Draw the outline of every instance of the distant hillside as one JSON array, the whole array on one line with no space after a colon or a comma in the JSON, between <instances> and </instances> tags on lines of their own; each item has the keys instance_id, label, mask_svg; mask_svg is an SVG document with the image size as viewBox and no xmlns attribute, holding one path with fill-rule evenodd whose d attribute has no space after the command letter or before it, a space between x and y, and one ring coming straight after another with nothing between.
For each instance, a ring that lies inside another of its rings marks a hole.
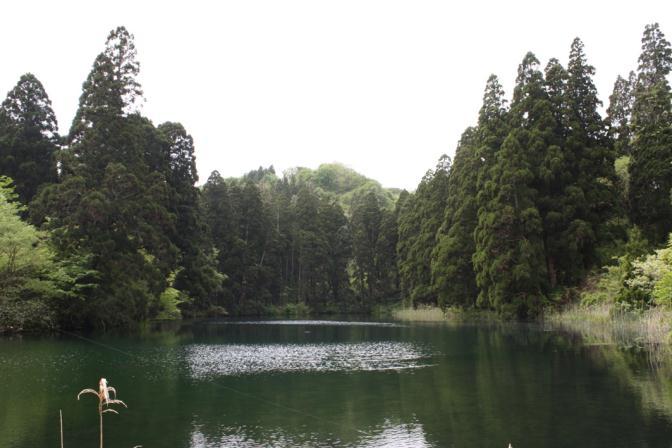
<instances>
[{"instance_id":1,"label":"distant hillside","mask_svg":"<svg viewBox=\"0 0 672 448\"><path fill-rule=\"evenodd\" d=\"M331 195L338 199L347 215L354 199L371 191L375 193L384 208L393 209L401 191L397 188L383 188L379 182L369 178L339 163L322 164L316 169L301 167L290 168L283 173L283 177L295 182L309 185L324 194ZM245 174L243 178L250 179L258 183L265 183L279 178L272 166L268 168L260 168Z\"/></svg>"}]
</instances>

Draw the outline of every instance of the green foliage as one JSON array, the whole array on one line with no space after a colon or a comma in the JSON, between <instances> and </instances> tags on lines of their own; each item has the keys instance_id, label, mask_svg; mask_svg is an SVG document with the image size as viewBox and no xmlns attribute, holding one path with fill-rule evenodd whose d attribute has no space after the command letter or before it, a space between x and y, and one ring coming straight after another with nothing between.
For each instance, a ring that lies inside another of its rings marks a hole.
<instances>
[{"instance_id":1,"label":"green foliage","mask_svg":"<svg viewBox=\"0 0 672 448\"><path fill-rule=\"evenodd\" d=\"M130 326L148 318L232 314L304 315L308 312L368 311L402 297L406 307L431 306L493 309L505 316L526 318L538 314L546 303L571 301L578 285L583 285L582 301L589 304L616 301L622 309L672 304L669 247L652 253L672 231L672 108L668 76L672 68L672 49L656 23L645 28L637 74L616 80L605 120L598 113L601 106L593 80L595 72L578 37L572 42L567 68L551 58L542 74L537 58L529 52L520 64L510 109L496 75L488 78L477 123L463 132L452 163L446 155L424 176L414 193L387 188L341 164L323 164L316 169L294 168L279 176L273 167L260 167L239 178L223 179L216 170L199 189L193 139L181 124L171 121L157 126L138 112L142 94L133 36L122 26L112 31L83 85L79 106L67 139L60 139L48 96L34 75L25 74L0 107L0 173L15 176L17 197L29 207L20 206L6 179L0 183L0 328ZM27 215L38 229L20 220Z\"/></svg>"},{"instance_id":2,"label":"green foliage","mask_svg":"<svg viewBox=\"0 0 672 448\"><path fill-rule=\"evenodd\" d=\"M667 78L672 68L672 48L657 24L646 25L642 43L642 52L640 56L636 85L634 89L634 100L632 114L633 139L632 144L632 157L629 170L630 174L629 202L631 220L642 228L647 238L656 245L662 243L672 229L672 206L670 202L670 192L672 188L672 122L672 107L670 99L670 86Z\"/></svg>"},{"instance_id":3,"label":"green foliage","mask_svg":"<svg viewBox=\"0 0 672 448\"><path fill-rule=\"evenodd\" d=\"M169 320L181 318L181 312L178 306L185 301L182 300L180 291L172 287L168 287L163 291L159 297L159 303L160 309L156 315L156 319Z\"/></svg>"},{"instance_id":4,"label":"green foliage","mask_svg":"<svg viewBox=\"0 0 672 448\"><path fill-rule=\"evenodd\" d=\"M618 183L621 194L621 199L625 205L627 203L629 192L630 176L629 171L629 167L631 160L630 156L625 155L620 157L615 160L614 164L615 172L619 182Z\"/></svg>"},{"instance_id":5,"label":"green foliage","mask_svg":"<svg viewBox=\"0 0 672 448\"><path fill-rule=\"evenodd\" d=\"M282 305L270 305L264 308L264 314L266 315L281 318L305 318L311 316L311 310L309 306L303 303L299 302L297 303L289 303Z\"/></svg>"},{"instance_id":6,"label":"green foliage","mask_svg":"<svg viewBox=\"0 0 672 448\"><path fill-rule=\"evenodd\" d=\"M451 164L450 158L444 155L439 160L435 169L427 172L420 183L416 192L411 195L400 197L398 207L398 237L397 250L400 288L402 296L407 305L422 303L437 304L436 297L433 288L431 270L431 259L436 239L436 234L443 221L446 202L448 195L448 181Z\"/></svg>"},{"instance_id":7,"label":"green foliage","mask_svg":"<svg viewBox=\"0 0 672 448\"><path fill-rule=\"evenodd\" d=\"M624 284L624 280L627 274L627 270L625 265L622 261L614 266L607 266L603 268L601 273L595 274L589 277L586 281L586 286L581 293L581 304L589 306L606 303L612 303L621 293Z\"/></svg>"},{"instance_id":8,"label":"green foliage","mask_svg":"<svg viewBox=\"0 0 672 448\"><path fill-rule=\"evenodd\" d=\"M470 128L463 134L455 154L455 160L449 175L448 184L449 193L442 224L437 232L436 244L432 251L431 268L432 284L437 296L438 306L454 305L473 306L477 295L476 281L471 258L476 250L473 235L477 222L477 186L479 171L484 163L478 158L475 130Z\"/></svg>"},{"instance_id":9,"label":"green foliage","mask_svg":"<svg viewBox=\"0 0 672 448\"><path fill-rule=\"evenodd\" d=\"M652 293L655 303L658 305L664 306L669 308L672 307L672 269L668 269L664 274L662 274L658 281L655 285Z\"/></svg>"},{"instance_id":10,"label":"green foliage","mask_svg":"<svg viewBox=\"0 0 672 448\"><path fill-rule=\"evenodd\" d=\"M636 85L636 77L635 73L631 71L627 80L618 75L613 88L613 92L609 98L609 106L607 109L607 117L605 121L608 128L608 134L614 145L614 150L617 156L622 157L630 155L632 151L631 138L632 140L631 117L633 104L634 100L633 91Z\"/></svg>"},{"instance_id":11,"label":"green foliage","mask_svg":"<svg viewBox=\"0 0 672 448\"><path fill-rule=\"evenodd\" d=\"M545 122L549 119L550 105L542 87L543 78L535 56L528 53L519 67L517 84L511 109L511 122L514 126L496 154L496 159L486 175L487 179L478 194L478 199L481 206L478 213L478 224L475 231L476 251L473 258L479 290L478 305L492 307L504 315L524 317L538 314L545 300L547 281L546 261L544 256L542 216L537 205L538 192L535 188L535 168L539 166L539 155L544 153L547 137L542 133L549 128Z\"/></svg>"},{"instance_id":12,"label":"green foliage","mask_svg":"<svg viewBox=\"0 0 672 448\"><path fill-rule=\"evenodd\" d=\"M9 93L0 107L0 174L15 179L16 187L20 200L24 203L30 202L43 184L56 181L56 153L59 141L57 121L51 106L51 102L39 80L33 74L24 74L16 85Z\"/></svg>"},{"instance_id":13,"label":"green foliage","mask_svg":"<svg viewBox=\"0 0 672 448\"><path fill-rule=\"evenodd\" d=\"M5 177L0 177L0 332L55 328L58 324L58 314L87 287L85 278L94 274L83 267L83 262L72 259L58 261L49 244L49 234L38 230L20 219L21 206L15 201L16 195L9 179Z\"/></svg>"},{"instance_id":14,"label":"green foliage","mask_svg":"<svg viewBox=\"0 0 672 448\"><path fill-rule=\"evenodd\" d=\"M389 210L393 209L400 190L384 188L376 181L368 178L341 164L333 163L321 165L315 170L302 167L291 169L286 172L285 176L290 182L294 182L299 185L305 185L322 195L331 195L335 197L346 213L350 214L352 208L360 199L370 193L375 193L382 207Z\"/></svg>"}]
</instances>

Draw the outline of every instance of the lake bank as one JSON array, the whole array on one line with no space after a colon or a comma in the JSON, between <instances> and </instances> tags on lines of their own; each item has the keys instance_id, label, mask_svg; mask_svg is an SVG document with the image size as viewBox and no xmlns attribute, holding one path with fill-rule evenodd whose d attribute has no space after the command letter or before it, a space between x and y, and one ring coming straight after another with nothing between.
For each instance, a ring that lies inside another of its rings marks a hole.
<instances>
[{"instance_id":1,"label":"lake bank","mask_svg":"<svg viewBox=\"0 0 672 448\"><path fill-rule=\"evenodd\" d=\"M587 305L573 304L558 310L547 310L537 321L545 326L578 333L592 340L607 344L630 345L649 345L670 344L672 340L672 311L661 307L656 307L640 311L620 311L612 304L601 304ZM457 308L443 308L427 306L415 308L396 308L388 310L388 315L395 320L407 322L489 323L505 322L495 312L484 310L468 310Z\"/></svg>"}]
</instances>

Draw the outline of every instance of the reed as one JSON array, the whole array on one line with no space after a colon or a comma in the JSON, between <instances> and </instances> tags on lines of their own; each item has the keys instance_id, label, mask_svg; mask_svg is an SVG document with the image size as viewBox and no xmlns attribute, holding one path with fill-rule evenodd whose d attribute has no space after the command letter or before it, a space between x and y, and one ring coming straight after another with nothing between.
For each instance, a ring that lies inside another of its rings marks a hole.
<instances>
[{"instance_id":1,"label":"reed","mask_svg":"<svg viewBox=\"0 0 672 448\"><path fill-rule=\"evenodd\" d=\"M436 322L459 323L494 323L502 321L493 311L481 310L457 307L448 307L444 309L436 306L422 305L415 308L410 307L406 308L393 308L390 312L392 318L402 321L417 322Z\"/></svg>"},{"instance_id":2,"label":"reed","mask_svg":"<svg viewBox=\"0 0 672 448\"><path fill-rule=\"evenodd\" d=\"M441 308L428 306L422 306L415 308L407 308L397 309L392 312L393 317L398 320L407 321L439 322L446 320L446 314Z\"/></svg>"},{"instance_id":3,"label":"reed","mask_svg":"<svg viewBox=\"0 0 672 448\"><path fill-rule=\"evenodd\" d=\"M672 330L672 310L661 307L655 307L647 310L635 312L625 312L617 310L613 304L609 303L586 305L575 304L557 312L547 313L544 317L544 321L552 326L557 326L581 334L587 339L604 344L612 344L628 346L635 345L667 345L670 341L670 334Z\"/></svg>"},{"instance_id":4,"label":"reed","mask_svg":"<svg viewBox=\"0 0 672 448\"><path fill-rule=\"evenodd\" d=\"M117 393L115 388L107 384L107 380L104 378L99 379L99 388L98 392L93 389L83 389L77 396L78 401L82 395L89 394L97 395L98 401L99 427L99 436L100 440L99 445L100 448L104 448L103 418L103 414L108 413L118 414L118 412L110 407L110 405L122 405L127 408L127 405L121 400L117 399ZM109 397L111 392L114 396L114 398Z\"/></svg>"}]
</instances>

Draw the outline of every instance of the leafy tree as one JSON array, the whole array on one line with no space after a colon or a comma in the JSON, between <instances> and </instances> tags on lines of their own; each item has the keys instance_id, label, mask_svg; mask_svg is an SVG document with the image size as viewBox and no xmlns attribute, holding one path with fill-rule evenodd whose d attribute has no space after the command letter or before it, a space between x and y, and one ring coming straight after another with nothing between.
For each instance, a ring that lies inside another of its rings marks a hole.
<instances>
[{"instance_id":1,"label":"leafy tree","mask_svg":"<svg viewBox=\"0 0 672 448\"><path fill-rule=\"evenodd\" d=\"M50 235L21 220L20 215L24 207L19 204L10 179L6 177L0 177L0 332L52 328L57 327L65 318L59 315L70 306L69 302L79 300L82 293L92 286L89 281L95 276L95 272L86 269L83 260L58 260L49 243Z\"/></svg>"},{"instance_id":2,"label":"leafy tree","mask_svg":"<svg viewBox=\"0 0 672 448\"><path fill-rule=\"evenodd\" d=\"M17 193L24 204L30 202L42 184L56 182L56 154L59 142L57 121L51 106L51 102L39 80L33 75L29 73L22 76L17 84L9 93L0 107L0 173L15 179Z\"/></svg>"}]
</instances>

